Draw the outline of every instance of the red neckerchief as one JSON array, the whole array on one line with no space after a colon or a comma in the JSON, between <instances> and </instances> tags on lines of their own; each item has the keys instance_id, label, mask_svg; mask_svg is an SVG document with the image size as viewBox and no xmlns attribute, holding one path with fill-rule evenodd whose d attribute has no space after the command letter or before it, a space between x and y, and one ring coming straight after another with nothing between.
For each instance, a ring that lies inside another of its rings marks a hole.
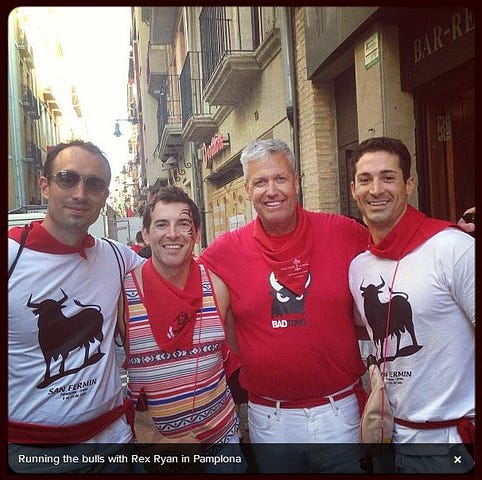
<instances>
[{"instance_id":1,"label":"red neckerchief","mask_svg":"<svg viewBox=\"0 0 482 480\"><path fill-rule=\"evenodd\" d=\"M193 334L196 321L196 314L202 306L202 295L201 276L199 267L193 258L190 266L190 270L187 282L183 290L176 287L164 279L155 268L150 257L142 269L142 275L144 296L143 301L146 308L151 328L159 347L171 353L177 350L190 350L193 346Z\"/></svg>"},{"instance_id":2,"label":"red neckerchief","mask_svg":"<svg viewBox=\"0 0 482 480\"><path fill-rule=\"evenodd\" d=\"M368 248L372 254L382 258L386 258L394 260L398 260L402 258L436 234L448 227L461 228L457 225L448 221L431 218L409 205L408 205L405 213L399 222L379 244L374 245L371 235Z\"/></svg>"},{"instance_id":3,"label":"red neckerchief","mask_svg":"<svg viewBox=\"0 0 482 480\"><path fill-rule=\"evenodd\" d=\"M311 251L313 243L313 230L309 219L304 210L297 204L297 224L294 231L282 236L272 236L267 234L264 230L258 216L254 224L254 239L263 259L270 267L274 273L278 281L290 290L298 295L303 294L308 277L311 257Z\"/></svg>"},{"instance_id":4,"label":"red neckerchief","mask_svg":"<svg viewBox=\"0 0 482 480\"><path fill-rule=\"evenodd\" d=\"M95 243L94 238L89 234L86 235L79 247L74 248L59 241L44 228L41 224L42 220L31 222L30 227L31 227L26 240L25 247L31 250L53 254L68 254L77 253L86 260L87 256L85 249L93 247ZM14 227L8 231L8 237L20 243L21 237L26 226Z\"/></svg>"}]
</instances>

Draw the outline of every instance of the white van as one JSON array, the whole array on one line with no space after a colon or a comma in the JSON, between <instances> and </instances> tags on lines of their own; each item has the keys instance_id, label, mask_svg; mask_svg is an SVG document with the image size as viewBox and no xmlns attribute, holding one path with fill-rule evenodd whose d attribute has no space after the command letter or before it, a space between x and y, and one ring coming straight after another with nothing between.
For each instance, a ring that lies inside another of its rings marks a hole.
<instances>
[{"instance_id":1,"label":"white van","mask_svg":"<svg viewBox=\"0 0 482 480\"><path fill-rule=\"evenodd\" d=\"M8 218L8 230L15 226L22 226L36 220L41 220L45 217L47 209L47 204L41 205L28 205L9 211ZM107 237L107 229L106 225L107 221L104 214L101 213L96 221L89 228L89 233L94 236L103 237ZM117 239L115 236L113 239Z\"/></svg>"},{"instance_id":2,"label":"white van","mask_svg":"<svg viewBox=\"0 0 482 480\"><path fill-rule=\"evenodd\" d=\"M28 224L32 221L36 220L40 220L44 218L46 214L47 205L27 205L14 210L9 211L8 216L8 230L14 226L20 226Z\"/></svg>"}]
</instances>

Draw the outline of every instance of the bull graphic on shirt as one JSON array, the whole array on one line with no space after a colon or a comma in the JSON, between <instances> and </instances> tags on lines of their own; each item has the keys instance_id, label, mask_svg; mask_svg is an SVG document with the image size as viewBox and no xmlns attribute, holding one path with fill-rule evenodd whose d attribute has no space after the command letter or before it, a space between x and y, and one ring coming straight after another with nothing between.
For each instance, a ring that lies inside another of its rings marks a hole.
<instances>
[{"instance_id":1,"label":"bull graphic on shirt","mask_svg":"<svg viewBox=\"0 0 482 480\"><path fill-rule=\"evenodd\" d=\"M396 351L394 355L385 359L387 361L391 361L398 357L407 356L412 355L423 347L417 343L413 321L412 308L408 300L409 296L403 292L394 292L389 288L391 295L391 302L380 302L379 297L386 283L380 275L381 283L377 285L371 284L364 287L362 282L359 288L364 299L364 310L367 321L373 333L373 341L380 351L380 359L384 358L384 343L386 338L396 336L397 340ZM408 334L410 338L412 345L400 348L402 336ZM387 330L387 321L390 308L390 318Z\"/></svg>"},{"instance_id":2,"label":"bull graphic on shirt","mask_svg":"<svg viewBox=\"0 0 482 480\"><path fill-rule=\"evenodd\" d=\"M279 319L283 318L287 323L284 325L279 324L278 326L288 326L288 322L291 326L304 324L304 303L305 293L298 295L280 283L272 271L269 277L269 283L273 290L271 293L273 297L271 308L271 315L272 319ZM311 282L311 275L308 275L308 277L304 287L306 291ZM275 326L275 320L273 320L273 326Z\"/></svg>"},{"instance_id":3,"label":"bull graphic on shirt","mask_svg":"<svg viewBox=\"0 0 482 480\"><path fill-rule=\"evenodd\" d=\"M48 299L36 302L32 301L32 293L26 305L33 310L33 314L38 316L38 340L46 365L43 381L37 385L37 389L44 388L53 382L65 376L75 373L89 365L97 363L104 355L99 348L104 337L102 332L103 318L100 306L96 305L85 305L74 299L75 304L80 307L86 307L71 317L67 317L61 312L69 296L61 289L63 296L60 300ZM79 351L84 348L82 364L73 360L70 369L66 370L66 360L71 352ZM97 352L90 356L90 344L98 340ZM59 363L59 369L57 374L53 375L51 369L52 361Z\"/></svg>"}]
</instances>

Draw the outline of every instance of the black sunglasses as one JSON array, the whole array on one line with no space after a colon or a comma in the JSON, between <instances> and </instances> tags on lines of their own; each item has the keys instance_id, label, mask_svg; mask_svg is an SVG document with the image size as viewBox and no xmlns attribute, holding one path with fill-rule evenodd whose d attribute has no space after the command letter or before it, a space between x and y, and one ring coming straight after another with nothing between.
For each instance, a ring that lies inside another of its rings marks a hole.
<instances>
[{"instance_id":1,"label":"black sunglasses","mask_svg":"<svg viewBox=\"0 0 482 480\"><path fill-rule=\"evenodd\" d=\"M83 176L73 171L65 170L60 170L56 174L47 176L48 179L54 179L59 187L64 190L68 190L77 186L82 179L86 188L90 193L99 194L105 192L108 188L107 182L100 177L92 176Z\"/></svg>"}]
</instances>

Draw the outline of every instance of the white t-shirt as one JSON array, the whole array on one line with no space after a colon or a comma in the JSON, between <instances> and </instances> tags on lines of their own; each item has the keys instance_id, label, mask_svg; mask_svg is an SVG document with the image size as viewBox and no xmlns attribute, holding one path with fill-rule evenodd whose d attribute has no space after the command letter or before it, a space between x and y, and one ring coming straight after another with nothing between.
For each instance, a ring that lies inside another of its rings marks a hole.
<instances>
[{"instance_id":1,"label":"white t-shirt","mask_svg":"<svg viewBox=\"0 0 482 480\"><path fill-rule=\"evenodd\" d=\"M8 373L9 420L59 426L81 423L99 416L123 403L123 395L115 353L114 335L117 315L117 302L121 289L119 266L123 275L144 261L129 248L115 241L122 258L118 262L111 245L96 237L94 246L85 250L87 259L76 253L63 254L39 252L25 247L9 281ZM109 427L88 441L111 443L129 442L132 436L130 428L123 415ZM17 253L20 244L9 238L9 266Z\"/></svg>"},{"instance_id":2,"label":"white t-shirt","mask_svg":"<svg viewBox=\"0 0 482 480\"><path fill-rule=\"evenodd\" d=\"M355 316L359 325L366 325L369 335L375 343L374 351L377 358L386 357L385 375L388 395L395 417L414 422L449 420L475 416L475 326L474 241L472 237L454 228L447 228L432 237L401 260L392 286L397 261L377 257L368 251L357 256L350 265L349 276L350 289L355 301ZM416 430L396 425L394 440L399 443L412 442L460 442L455 427L432 430ZM387 336L386 323L389 298L389 288L392 288L391 319ZM383 373L384 368L382 362L380 366Z\"/></svg>"}]
</instances>

